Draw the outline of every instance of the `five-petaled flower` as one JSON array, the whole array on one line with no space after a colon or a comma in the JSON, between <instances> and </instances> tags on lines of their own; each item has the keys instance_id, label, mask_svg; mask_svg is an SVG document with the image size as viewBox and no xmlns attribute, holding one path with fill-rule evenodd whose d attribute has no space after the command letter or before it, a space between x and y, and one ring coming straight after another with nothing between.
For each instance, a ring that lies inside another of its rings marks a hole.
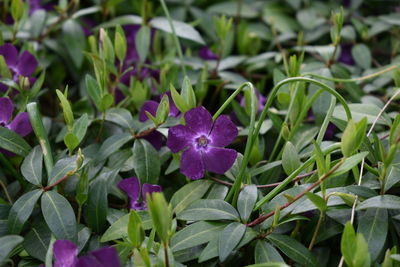
<instances>
[{"instance_id":1,"label":"five-petaled flower","mask_svg":"<svg viewBox=\"0 0 400 267\"><path fill-rule=\"evenodd\" d=\"M116 249L112 247L104 247L91 252L84 256L78 257L78 249L75 244L68 240L58 240L54 242L53 250L53 254L55 259L53 267L84 267L88 266L93 267L119 267L120 265L118 254Z\"/></svg>"},{"instance_id":2,"label":"five-petaled flower","mask_svg":"<svg viewBox=\"0 0 400 267\"><path fill-rule=\"evenodd\" d=\"M9 43L0 46L0 53L4 58L7 65L12 74L12 78L17 84L20 76L28 77L31 84L36 80L32 77L30 77L36 69L38 65L36 58L28 51L24 51L22 54L18 55L18 51L15 46ZM1 83L0 84L0 91L7 91L7 86Z\"/></svg>"},{"instance_id":3,"label":"five-petaled flower","mask_svg":"<svg viewBox=\"0 0 400 267\"><path fill-rule=\"evenodd\" d=\"M142 189L143 190L141 190L140 183L139 179L136 177L132 177L125 179L121 180L118 184L118 187L122 190L129 196L130 202L130 209L139 210L143 210L147 209L146 194L149 193L150 195L155 192L161 192L162 190L161 186L157 185L147 184L148 183L143 184ZM143 191L142 192L142 200L141 202L139 201L140 191Z\"/></svg>"},{"instance_id":4,"label":"five-petaled flower","mask_svg":"<svg viewBox=\"0 0 400 267\"><path fill-rule=\"evenodd\" d=\"M183 151L181 156L180 169L183 174L194 180L203 178L205 169L215 173L222 174L231 168L235 161L238 153L232 149L223 148L228 145L237 137L238 131L236 126L225 114L218 117L214 124L210 113L203 107L198 107L190 110L185 113L184 118L187 125L178 125L170 128L168 134L167 145L173 153Z\"/></svg>"},{"instance_id":5,"label":"five-petaled flower","mask_svg":"<svg viewBox=\"0 0 400 267\"><path fill-rule=\"evenodd\" d=\"M14 119L15 120L11 120L14 109L14 106L12 102L9 98L2 97L1 99L0 97L0 126L7 128L12 131L23 137L29 134L32 130L31 124L27 112L23 112L17 115Z\"/></svg>"}]
</instances>

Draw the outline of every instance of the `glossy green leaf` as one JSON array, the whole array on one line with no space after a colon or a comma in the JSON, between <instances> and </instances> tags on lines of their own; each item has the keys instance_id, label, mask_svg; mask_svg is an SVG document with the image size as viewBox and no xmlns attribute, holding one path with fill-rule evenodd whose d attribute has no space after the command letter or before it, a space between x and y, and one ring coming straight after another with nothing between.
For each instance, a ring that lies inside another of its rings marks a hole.
<instances>
[{"instance_id":1,"label":"glossy green leaf","mask_svg":"<svg viewBox=\"0 0 400 267\"><path fill-rule=\"evenodd\" d=\"M377 196L370 198L367 199L360 204L358 205L357 209L359 210L373 208L394 209L399 209L400 205L400 197L393 195L386 195L388 194L381 196Z\"/></svg>"},{"instance_id":2,"label":"glossy green leaf","mask_svg":"<svg viewBox=\"0 0 400 267\"><path fill-rule=\"evenodd\" d=\"M94 232L101 233L106 225L107 211L108 202L107 199L107 193L108 195L106 176L101 176L103 177L99 177L90 185L88 199L85 205L84 210L85 220L87 224Z\"/></svg>"},{"instance_id":3,"label":"glossy green leaf","mask_svg":"<svg viewBox=\"0 0 400 267\"><path fill-rule=\"evenodd\" d=\"M16 235L8 235L0 237L0 264L4 263L11 251L19 244L23 242L24 238L20 236Z\"/></svg>"},{"instance_id":4,"label":"glossy green leaf","mask_svg":"<svg viewBox=\"0 0 400 267\"><path fill-rule=\"evenodd\" d=\"M220 235L218 249L219 247L219 258L221 262L224 262L228 257L233 250L239 243L243 236L246 230L246 226L243 224L236 222L234 222L226 226Z\"/></svg>"},{"instance_id":5,"label":"glossy green leaf","mask_svg":"<svg viewBox=\"0 0 400 267\"><path fill-rule=\"evenodd\" d=\"M255 257L255 262L261 264L261 263L276 262L284 262L283 258L281 256L277 250L269 243L268 242L263 240L260 240L256 243L254 259Z\"/></svg>"},{"instance_id":6,"label":"glossy green leaf","mask_svg":"<svg viewBox=\"0 0 400 267\"><path fill-rule=\"evenodd\" d=\"M87 114L85 112L79 119L75 120L75 122L73 126L72 131L77 138L79 142L77 143L79 143L82 141L86 134L89 124L89 119Z\"/></svg>"},{"instance_id":7,"label":"glossy green leaf","mask_svg":"<svg viewBox=\"0 0 400 267\"><path fill-rule=\"evenodd\" d=\"M225 228L226 224L217 223L201 221L202 222L197 222L192 224L177 232L172 238L170 246L173 252L189 248L206 243L213 239L215 235L216 235L220 232Z\"/></svg>"},{"instance_id":8,"label":"glossy green leaf","mask_svg":"<svg viewBox=\"0 0 400 267\"><path fill-rule=\"evenodd\" d=\"M75 242L77 235L76 218L73 210L69 202L61 195L53 191L48 191L43 194L41 201L42 214L48 226L57 239L67 239Z\"/></svg>"},{"instance_id":9,"label":"glossy green leaf","mask_svg":"<svg viewBox=\"0 0 400 267\"><path fill-rule=\"evenodd\" d=\"M177 218L181 220L197 221L198 220L235 220L233 221L239 220L239 215L235 209L228 203L223 200L217 199L199 199L191 204L189 207L177 215Z\"/></svg>"},{"instance_id":10,"label":"glossy green leaf","mask_svg":"<svg viewBox=\"0 0 400 267\"><path fill-rule=\"evenodd\" d=\"M143 139L139 139L134 142L133 151L134 169L137 176L143 184L144 183L157 184L161 170L160 161L159 155L157 151L149 142Z\"/></svg>"},{"instance_id":11,"label":"glossy green leaf","mask_svg":"<svg viewBox=\"0 0 400 267\"><path fill-rule=\"evenodd\" d=\"M300 166L301 163L298 154L297 150L291 142L287 142L284 148L282 156L282 165L286 174L289 175Z\"/></svg>"},{"instance_id":12,"label":"glossy green leaf","mask_svg":"<svg viewBox=\"0 0 400 267\"><path fill-rule=\"evenodd\" d=\"M70 58L77 68L80 68L83 62L84 57L83 54L86 44L86 39L82 28L77 21L71 19L64 22L62 26L62 37L63 43L68 53Z\"/></svg>"},{"instance_id":13,"label":"glossy green leaf","mask_svg":"<svg viewBox=\"0 0 400 267\"><path fill-rule=\"evenodd\" d=\"M372 61L372 58L370 50L365 44L358 44L352 47L351 53L357 65L365 69L369 69L371 65Z\"/></svg>"},{"instance_id":14,"label":"glossy green leaf","mask_svg":"<svg viewBox=\"0 0 400 267\"><path fill-rule=\"evenodd\" d=\"M121 134L117 134L113 135L105 140L102 144L99 150L97 160L100 161L107 159L108 157L119 149L126 143L133 139L132 135L129 133L119 133Z\"/></svg>"},{"instance_id":15,"label":"glossy green leaf","mask_svg":"<svg viewBox=\"0 0 400 267\"><path fill-rule=\"evenodd\" d=\"M25 250L32 256L42 261L45 261L47 250L50 242L51 236L51 231L44 222L38 224L34 224L32 228L29 232L25 237L23 245Z\"/></svg>"},{"instance_id":16,"label":"glossy green leaf","mask_svg":"<svg viewBox=\"0 0 400 267\"><path fill-rule=\"evenodd\" d=\"M39 189L36 189L25 194L18 199L13 205L10 211L8 218L8 232L12 234L19 234L21 231L24 224L30 216L36 203L41 195L42 195L43 191Z\"/></svg>"},{"instance_id":17,"label":"glossy green leaf","mask_svg":"<svg viewBox=\"0 0 400 267\"><path fill-rule=\"evenodd\" d=\"M98 84L98 82L90 75L88 73L85 77L85 79L86 89L88 94L91 98L94 104L99 108L99 104L101 100L101 89Z\"/></svg>"},{"instance_id":18,"label":"glossy green leaf","mask_svg":"<svg viewBox=\"0 0 400 267\"><path fill-rule=\"evenodd\" d=\"M240 193L238 199L237 206L241 219L245 222L247 221L251 214L257 199L257 189L256 185L248 185L243 188Z\"/></svg>"},{"instance_id":19,"label":"glossy green leaf","mask_svg":"<svg viewBox=\"0 0 400 267\"><path fill-rule=\"evenodd\" d=\"M139 248L144 240L145 236L145 234L144 230L142 226L142 222L140 216L133 210L131 210L129 215L128 230L128 236L133 246Z\"/></svg>"},{"instance_id":20,"label":"glossy green leaf","mask_svg":"<svg viewBox=\"0 0 400 267\"><path fill-rule=\"evenodd\" d=\"M202 179L203 180L194 181L189 183L182 187L177 191L173 195L170 202L174 209L174 212L177 214L186 209L190 204L199 199L203 197L208 190L212 183L212 182L208 180Z\"/></svg>"},{"instance_id":21,"label":"glossy green leaf","mask_svg":"<svg viewBox=\"0 0 400 267\"><path fill-rule=\"evenodd\" d=\"M29 145L21 136L7 128L3 127L0 126L0 148L7 150L16 154L24 157L27 156L31 148Z\"/></svg>"},{"instance_id":22,"label":"glossy green leaf","mask_svg":"<svg viewBox=\"0 0 400 267\"><path fill-rule=\"evenodd\" d=\"M332 178L333 177L338 176L342 174L346 173L361 162L363 158L365 158L368 154L368 152L362 152L357 154L356 154L346 159L334 172L330 177Z\"/></svg>"},{"instance_id":23,"label":"glossy green leaf","mask_svg":"<svg viewBox=\"0 0 400 267\"><path fill-rule=\"evenodd\" d=\"M31 183L37 186L41 186L42 182L42 175L43 159L43 155L42 150L40 146L35 146L31 151L26 157L23 162L21 166L21 172L25 179Z\"/></svg>"},{"instance_id":24,"label":"glossy green leaf","mask_svg":"<svg viewBox=\"0 0 400 267\"><path fill-rule=\"evenodd\" d=\"M105 118L106 120L116 124L127 129L131 129L134 128L134 124L133 119L131 114L128 110L121 108L111 108L106 111L106 116Z\"/></svg>"},{"instance_id":25,"label":"glossy green leaf","mask_svg":"<svg viewBox=\"0 0 400 267\"><path fill-rule=\"evenodd\" d=\"M48 184L50 185L60 180L67 175L70 175L76 168L77 167L76 162L76 156L72 156L74 157L68 157L61 159L57 161L52 170L49 179Z\"/></svg>"},{"instance_id":26,"label":"glossy green leaf","mask_svg":"<svg viewBox=\"0 0 400 267\"><path fill-rule=\"evenodd\" d=\"M136 34L135 42L137 51L140 59L140 62L144 63L146 59L149 52L150 46L151 34L150 29L147 25L142 25L139 30Z\"/></svg>"},{"instance_id":27,"label":"glossy green leaf","mask_svg":"<svg viewBox=\"0 0 400 267\"><path fill-rule=\"evenodd\" d=\"M147 203L149 212L153 223L153 227L154 227L159 238L162 242L164 246L169 244L169 234L171 230L172 222L172 207L167 203L163 194L158 192L153 192L151 196L148 192L147 197Z\"/></svg>"},{"instance_id":28,"label":"glossy green leaf","mask_svg":"<svg viewBox=\"0 0 400 267\"><path fill-rule=\"evenodd\" d=\"M267 239L277 247L287 256L294 261L302 265L307 266L313 266L317 267L319 264L316 259L314 255L302 244L295 239L285 235L273 234L267 236Z\"/></svg>"}]
</instances>

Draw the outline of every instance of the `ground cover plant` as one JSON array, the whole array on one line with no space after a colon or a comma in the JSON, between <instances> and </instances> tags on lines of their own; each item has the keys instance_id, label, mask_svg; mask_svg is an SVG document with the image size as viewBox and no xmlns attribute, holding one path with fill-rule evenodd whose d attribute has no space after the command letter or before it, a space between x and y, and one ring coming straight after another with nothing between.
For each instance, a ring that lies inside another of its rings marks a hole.
<instances>
[{"instance_id":1,"label":"ground cover plant","mask_svg":"<svg viewBox=\"0 0 400 267\"><path fill-rule=\"evenodd\" d=\"M399 1L357 0L340 1L296 0L226 0L216 1L184 0L2 0L0 7L0 266L80 266L299 266L400 266L400 151L400 5Z\"/></svg>"}]
</instances>

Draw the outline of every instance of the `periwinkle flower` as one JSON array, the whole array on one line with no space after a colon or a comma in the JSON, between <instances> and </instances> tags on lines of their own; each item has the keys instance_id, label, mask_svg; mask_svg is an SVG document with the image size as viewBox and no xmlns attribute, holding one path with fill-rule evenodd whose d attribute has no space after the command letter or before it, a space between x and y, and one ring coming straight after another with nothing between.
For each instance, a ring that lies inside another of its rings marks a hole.
<instances>
[{"instance_id":1,"label":"periwinkle flower","mask_svg":"<svg viewBox=\"0 0 400 267\"><path fill-rule=\"evenodd\" d=\"M341 44L341 51L340 55L338 59L339 62L349 65L354 65L355 63L354 59L352 55L352 49L353 45L350 43L346 44Z\"/></svg>"},{"instance_id":2,"label":"periwinkle flower","mask_svg":"<svg viewBox=\"0 0 400 267\"><path fill-rule=\"evenodd\" d=\"M119 267L120 265L118 254L115 248L111 247L104 247L91 252L84 256L78 258L78 249L75 244L68 240L58 240L54 242L53 250L53 254L55 259L53 267Z\"/></svg>"},{"instance_id":3,"label":"periwinkle flower","mask_svg":"<svg viewBox=\"0 0 400 267\"><path fill-rule=\"evenodd\" d=\"M139 210L143 210L147 209L147 205L146 198L147 193L151 194L155 192L161 192L162 190L161 186L158 185L148 184L147 183L143 184L142 189L141 188L139 179L136 177L132 177L125 179L121 180L118 184L118 187L122 190L128 195L130 202L130 209ZM142 191L142 201L139 201L140 191Z\"/></svg>"},{"instance_id":4,"label":"periwinkle flower","mask_svg":"<svg viewBox=\"0 0 400 267\"><path fill-rule=\"evenodd\" d=\"M14 106L12 102L9 98L2 97L1 99L0 97L0 127L5 127L23 137L29 134L32 130L31 124L27 112L23 112L19 114L12 120L11 120L14 109Z\"/></svg>"},{"instance_id":5,"label":"periwinkle flower","mask_svg":"<svg viewBox=\"0 0 400 267\"><path fill-rule=\"evenodd\" d=\"M19 76L23 76L29 78L30 83L32 83L36 80L34 78L30 77L36 69L38 65L36 58L29 52L25 51L18 56L18 51L15 46L9 43L0 46L0 53L4 58L7 65L13 77L13 79L17 84L19 81ZM1 83L0 84L0 91L6 91L8 87Z\"/></svg>"},{"instance_id":6,"label":"periwinkle flower","mask_svg":"<svg viewBox=\"0 0 400 267\"><path fill-rule=\"evenodd\" d=\"M205 46L201 48L198 53L199 57L205 60L217 60L218 58L218 57L210 48L206 46Z\"/></svg>"},{"instance_id":7,"label":"periwinkle flower","mask_svg":"<svg viewBox=\"0 0 400 267\"><path fill-rule=\"evenodd\" d=\"M223 148L228 145L237 137L238 133L237 127L225 114L218 117L214 124L210 113L203 107L198 107L190 110L185 113L184 118L187 125L178 125L170 128L168 134L167 145L174 154L183 151L181 157L180 168L181 172L193 180L196 180L204 177L204 171L207 170L221 175L231 168L235 161L238 153L232 149Z\"/></svg>"}]
</instances>

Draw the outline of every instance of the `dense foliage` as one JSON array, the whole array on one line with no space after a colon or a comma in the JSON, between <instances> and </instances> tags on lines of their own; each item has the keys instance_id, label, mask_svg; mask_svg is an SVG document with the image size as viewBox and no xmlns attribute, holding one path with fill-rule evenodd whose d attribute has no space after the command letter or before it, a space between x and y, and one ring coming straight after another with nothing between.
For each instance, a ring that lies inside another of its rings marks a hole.
<instances>
[{"instance_id":1,"label":"dense foliage","mask_svg":"<svg viewBox=\"0 0 400 267\"><path fill-rule=\"evenodd\" d=\"M400 113L400 5L399 1L351 0L344 1L324 0L225 0L219 1L177 0L3 0L0 7L0 265L73 267L78 266L296 266L400 266Z\"/></svg>"}]
</instances>

